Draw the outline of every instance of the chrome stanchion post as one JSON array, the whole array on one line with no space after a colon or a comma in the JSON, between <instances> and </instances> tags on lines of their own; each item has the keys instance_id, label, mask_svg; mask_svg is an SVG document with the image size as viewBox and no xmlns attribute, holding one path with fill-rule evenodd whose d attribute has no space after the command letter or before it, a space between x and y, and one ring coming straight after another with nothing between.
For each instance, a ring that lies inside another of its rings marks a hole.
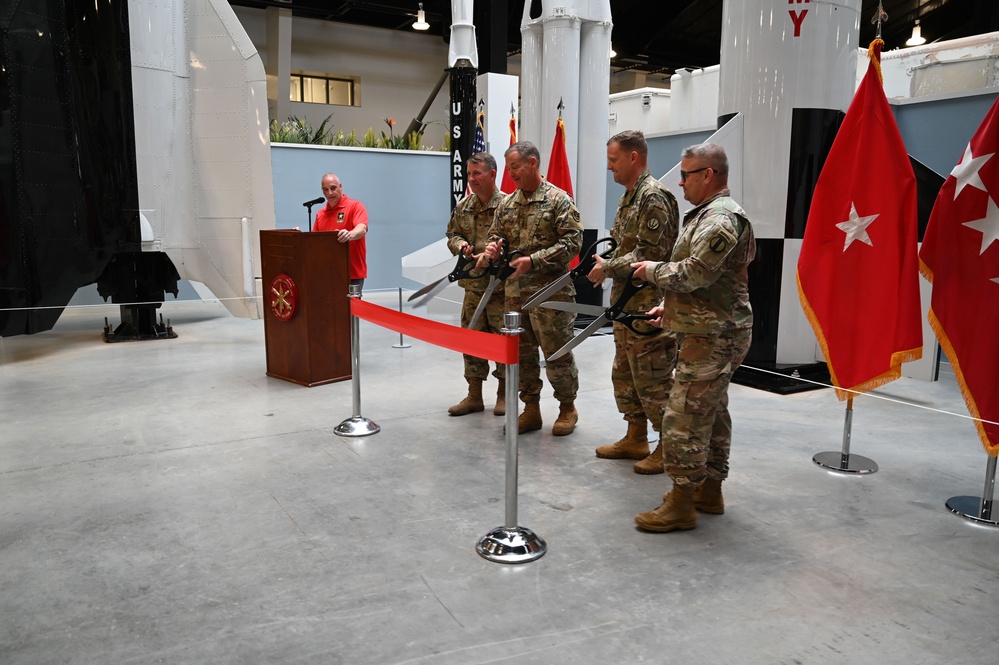
<instances>
[{"instance_id":1,"label":"chrome stanchion post","mask_svg":"<svg viewBox=\"0 0 999 665\"><path fill-rule=\"evenodd\" d=\"M992 513L997 462L996 456L988 455L985 484L983 490L982 497L966 496L951 497L946 503L946 507L952 512L975 523L993 526L999 526L999 519L994 518Z\"/></svg>"},{"instance_id":2,"label":"chrome stanchion post","mask_svg":"<svg viewBox=\"0 0 999 665\"><path fill-rule=\"evenodd\" d=\"M351 342L352 364L353 416L343 421L334 429L335 433L341 436L357 437L370 435L380 431L380 427L373 422L361 416L360 395L359 318L351 313ZM348 298L359 299L361 295L361 285L350 284Z\"/></svg>"},{"instance_id":3,"label":"chrome stanchion post","mask_svg":"<svg viewBox=\"0 0 999 665\"><path fill-rule=\"evenodd\" d=\"M842 448L841 452L822 452L813 456L813 462L818 465L834 471L853 474L869 474L878 471L878 464L869 458L850 453L850 441L852 429L853 403L852 395L847 401Z\"/></svg>"},{"instance_id":4,"label":"chrome stanchion post","mask_svg":"<svg viewBox=\"0 0 999 665\"><path fill-rule=\"evenodd\" d=\"M547 552L546 542L529 529L518 526L517 504L518 466L518 416L519 364L507 364L505 396L507 406L505 431L506 449L506 496L505 525L492 530L477 542L476 551L483 557L493 562L506 563L524 563L538 559ZM520 324L520 313L507 311L504 315L504 326L500 332L509 336L518 336L522 331Z\"/></svg>"},{"instance_id":5,"label":"chrome stanchion post","mask_svg":"<svg viewBox=\"0 0 999 665\"><path fill-rule=\"evenodd\" d=\"M400 331L399 338L399 344L393 344L392 347L401 349L406 348L411 348L410 344L404 342L403 335ZM401 285L398 289L398 311L401 313L403 310L402 289Z\"/></svg>"}]
</instances>

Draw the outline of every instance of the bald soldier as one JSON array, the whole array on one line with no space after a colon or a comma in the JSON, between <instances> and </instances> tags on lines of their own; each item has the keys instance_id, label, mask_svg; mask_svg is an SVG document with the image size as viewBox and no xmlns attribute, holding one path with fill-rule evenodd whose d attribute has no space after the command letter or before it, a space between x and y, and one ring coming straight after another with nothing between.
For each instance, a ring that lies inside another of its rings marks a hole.
<instances>
[{"instance_id":1,"label":"bald soldier","mask_svg":"<svg viewBox=\"0 0 999 665\"><path fill-rule=\"evenodd\" d=\"M521 311L523 303L539 290L568 271L570 261L579 253L582 241L582 228L578 210L568 194L542 178L539 167L540 153L535 145L525 141L510 146L505 152L506 168L518 190L504 198L496 212L488 237L490 242L483 256L491 262L500 258L500 241L505 240L510 251L520 250L525 254L509 262L516 270L505 282L506 311ZM518 420L518 431L522 433L541 429L543 423L539 404L541 387L539 349L548 357L572 339L575 314L541 307L537 307L523 313L521 320L523 331L519 336L520 350L520 397L525 406ZM560 407L559 415L553 425L552 434L561 437L572 433L578 420L574 403L578 390L578 372L572 352L546 364L546 373ZM576 293L571 282L553 296L552 300L572 302Z\"/></svg>"}]
</instances>

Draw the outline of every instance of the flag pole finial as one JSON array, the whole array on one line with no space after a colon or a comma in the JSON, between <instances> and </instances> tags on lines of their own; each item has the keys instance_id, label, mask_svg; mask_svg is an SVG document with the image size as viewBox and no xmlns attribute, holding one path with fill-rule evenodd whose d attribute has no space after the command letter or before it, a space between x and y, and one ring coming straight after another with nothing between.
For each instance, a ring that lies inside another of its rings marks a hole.
<instances>
[{"instance_id":1,"label":"flag pole finial","mask_svg":"<svg viewBox=\"0 0 999 665\"><path fill-rule=\"evenodd\" d=\"M882 24L888 21L888 16L883 7L883 3L879 0L878 8L871 20L872 24L876 25L876 33L875 40L882 40Z\"/></svg>"}]
</instances>

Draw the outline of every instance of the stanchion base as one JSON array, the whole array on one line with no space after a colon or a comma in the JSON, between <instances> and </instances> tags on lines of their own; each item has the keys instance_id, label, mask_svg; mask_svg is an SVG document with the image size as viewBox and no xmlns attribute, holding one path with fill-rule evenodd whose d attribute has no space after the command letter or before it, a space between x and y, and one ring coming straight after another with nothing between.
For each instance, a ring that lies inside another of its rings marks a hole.
<instances>
[{"instance_id":1,"label":"stanchion base","mask_svg":"<svg viewBox=\"0 0 999 665\"><path fill-rule=\"evenodd\" d=\"M822 467L835 471L852 474L869 474L877 472L878 468L877 463L866 457L854 454L849 454L845 455L841 452L822 452L813 456L813 462Z\"/></svg>"},{"instance_id":2,"label":"stanchion base","mask_svg":"<svg viewBox=\"0 0 999 665\"><path fill-rule=\"evenodd\" d=\"M403 349L407 348L411 348L412 345L407 343L398 343L392 345L392 348Z\"/></svg>"},{"instance_id":3,"label":"stanchion base","mask_svg":"<svg viewBox=\"0 0 999 665\"><path fill-rule=\"evenodd\" d=\"M956 496L947 500L945 505L952 512L963 518L978 524L993 526L999 526L999 520L994 517L983 517L981 514L981 508L982 500L980 497L968 496Z\"/></svg>"},{"instance_id":4,"label":"stanchion base","mask_svg":"<svg viewBox=\"0 0 999 665\"><path fill-rule=\"evenodd\" d=\"M529 529L522 527L498 527L485 535L477 544L476 549L477 553L484 558L494 562L514 564L530 562L544 556L547 550L547 546L544 540L539 537Z\"/></svg>"},{"instance_id":5,"label":"stanchion base","mask_svg":"<svg viewBox=\"0 0 999 665\"><path fill-rule=\"evenodd\" d=\"M345 420L335 427L334 432L339 436L358 437L371 435L380 432L380 426L368 419L361 417L354 417Z\"/></svg>"}]
</instances>

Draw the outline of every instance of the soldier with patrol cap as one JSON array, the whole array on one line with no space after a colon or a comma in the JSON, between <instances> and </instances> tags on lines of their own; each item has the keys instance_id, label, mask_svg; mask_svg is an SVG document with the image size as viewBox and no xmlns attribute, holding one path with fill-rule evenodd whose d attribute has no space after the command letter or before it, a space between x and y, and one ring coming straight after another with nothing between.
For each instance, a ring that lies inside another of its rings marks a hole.
<instances>
[{"instance_id":1,"label":"soldier with patrol cap","mask_svg":"<svg viewBox=\"0 0 999 665\"><path fill-rule=\"evenodd\" d=\"M607 260L595 254L596 264L587 277L596 286L606 278L612 278L611 302L615 302L623 290L632 270L631 264L640 261L660 261L668 258L677 239L678 227L678 207L674 195L653 177L647 167L648 145L641 131L628 130L615 135L607 142L607 168L612 172L615 182L627 188L619 202L611 233L618 246ZM595 452L600 458L641 460L633 466L637 474L663 474L662 442L650 455L647 433L650 419L655 432L659 432L672 382L676 348L674 336L664 329L651 336L639 335L623 324L614 322L615 354L611 374L616 404L628 425L627 435L615 443L598 447ZM652 288L637 292L625 306L630 311L648 311L662 300L662 293Z\"/></svg>"},{"instance_id":2,"label":"soldier with patrol cap","mask_svg":"<svg viewBox=\"0 0 999 665\"><path fill-rule=\"evenodd\" d=\"M686 200L696 206L685 214L681 234L668 262L635 262L635 277L648 280L664 290L664 301L648 313L659 317L663 327L676 335L678 347L677 366L661 430L665 470L674 484L658 508L636 515L635 523L643 530L660 532L696 528L697 511L716 514L725 512L721 484L727 477L732 422L727 408L729 379L749 351L753 318L749 301L747 268L755 256L755 234L744 210L731 198L728 186L728 160L722 147L708 143L683 149L679 182Z\"/></svg>"}]
</instances>

